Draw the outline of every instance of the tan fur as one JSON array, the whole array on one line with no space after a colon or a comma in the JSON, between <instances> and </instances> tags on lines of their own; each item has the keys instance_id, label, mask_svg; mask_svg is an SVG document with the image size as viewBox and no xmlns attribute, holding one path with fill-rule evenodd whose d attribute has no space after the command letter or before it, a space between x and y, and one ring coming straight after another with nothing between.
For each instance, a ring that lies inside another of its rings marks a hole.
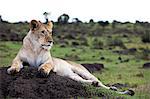
<instances>
[{"instance_id":1,"label":"tan fur","mask_svg":"<svg viewBox=\"0 0 150 99\"><path fill-rule=\"evenodd\" d=\"M38 66L40 71L40 69L41 69L45 70L43 71L48 74L52 68L53 68L51 54L50 56L49 50L52 46L52 43L47 42L49 41L53 41L52 36L52 23L50 22L49 21L48 25L42 24L41 22L34 20L32 20L30 24L30 30L26 37L25 37L23 41L23 45L21 49L19 51L17 55L13 61L11 67L7 70L9 74L13 73L15 70L15 72L19 72L22 67L22 62L27 62L32 66ZM48 46L46 45L50 45L51 46ZM44 33L41 32L44 31ZM45 46L41 46L44 45L45 45Z\"/></svg>"},{"instance_id":2,"label":"tan fur","mask_svg":"<svg viewBox=\"0 0 150 99\"><path fill-rule=\"evenodd\" d=\"M42 71L44 73L48 75L51 70L54 72L56 72L57 75L68 77L74 80L84 83L90 84L97 83L97 86L101 86L105 88L110 89L110 88L104 85L94 76L85 68L81 65L73 62L71 61L67 61L57 58L52 57L49 51L53 44L52 32L52 28L53 26L52 22L48 22L48 24L43 24L39 21L33 20L30 23L30 30L25 38L24 38L22 47L19 51L17 55L13 61L11 67L6 71L10 74L14 73L15 72L19 72L22 67L23 67L22 63L25 62L29 63L32 66L38 67L38 71Z\"/></svg>"}]
</instances>

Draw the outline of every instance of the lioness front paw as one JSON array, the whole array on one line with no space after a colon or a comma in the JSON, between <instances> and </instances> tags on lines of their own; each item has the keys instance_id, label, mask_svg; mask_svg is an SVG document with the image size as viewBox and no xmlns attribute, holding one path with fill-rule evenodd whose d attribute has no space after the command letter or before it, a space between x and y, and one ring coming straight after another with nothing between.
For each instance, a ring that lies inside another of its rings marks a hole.
<instances>
[{"instance_id":1,"label":"lioness front paw","mask_svg":"<svg viewBox=\"0 0 150 99\"><path fill-rule=\"evenodd\" d=\"M19 72L20 70L20 68L11 67L7 69L7 73L10 74L14 74Z\"/></svg>"},{"instance_id":2,"label":"lioness front paw","mask_svg":"<svg viewBox=\"0 0 150 99\"><path fill-rule=\"evenodd\" d=\"M48 68L44 66L42 66L38 68L39 73L41 77L47 77L49 74L51 69Z\"/></svg>"}]
</instances>

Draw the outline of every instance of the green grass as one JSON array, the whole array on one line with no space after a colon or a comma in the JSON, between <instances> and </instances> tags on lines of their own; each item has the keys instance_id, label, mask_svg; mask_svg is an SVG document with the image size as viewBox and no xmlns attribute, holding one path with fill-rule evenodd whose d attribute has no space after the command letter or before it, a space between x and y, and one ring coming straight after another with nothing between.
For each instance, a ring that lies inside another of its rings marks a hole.
<instances>
[{"instance_id":1,"label":"green grass","mask_svg":"<svg viewBox=\"0 0 150 99\"><path fill-rule=\"evenodd\" d=\"M117 93L114 91L109 90L108 92L108 90L103 88L99 88L91 86L87 85L89 86L86 86L86 90L89 91L87 92L94 96L95 94L95 97L93 98L99 99L98 95L99 96L106 96L107 98L111 98L124 97L124 95L121 95Z\"/></svg>"},{"instance_id":2,"label":"green grass","mask_svg":"<svg viewBox=\"0 0 150 99\"><path fill-rule=\"evenodd\" d=\"M21 43L19 42L20 43L16 42L0 42L0 61L1 65L0 66L6 66L10 65L13 58L15 57L21 46Z\"/></svg>"},{"instance_id":3,"label":"green grass","mask_svg":"<svg viewBox=\"0 0 150 99\"><path fill-rule=\"evenodd\" d=\"M52 49L51 48L51 52L54 57L65 58L67 57L67 59L75 61L79 63L103 63L105 67L106 68L102 71L104 72L97 72L93 73L96 77L100 78L101 81L105 84L121 83L125 83L135 90L135 96L124 96L123 94L123 97L130 99L149 99L150 97L150 70L148 69L143 69L141 68L144 63L150 61L148 60L137 59L135 55L120 55L116 53L111 52L114 50L122 49L118 47L114 47L114 49L109 51L107 47L102 50L98 49L91 49L91 47L85 46L74 47L70 46L66 47L61 47L58 45L54 45ZM10 42L6 41L4 42L0 42L0 61L1 65L0 66L10 66L11 64L11 62L16 55L20 48L22 43L18 42ZM145 44L145 45L142 43L136 38L134 39L138 40L138 43L134 42L128 43L126 39L125 41L126 41L125 45L129 48L134 48L132 47L140 48L144 48L149 47L149 44ZM111 96L121 96L113 92L103 89L96 89L92 87L88 87L89 92L90 91L93 91L97 93L100 93L111 94ZM129 58L129 62L127 62L121 63L118 59L118 57L120 57L124 60ZM106 59L102 60L99 58L103 56Z\"/></svg>"}]
</instances>

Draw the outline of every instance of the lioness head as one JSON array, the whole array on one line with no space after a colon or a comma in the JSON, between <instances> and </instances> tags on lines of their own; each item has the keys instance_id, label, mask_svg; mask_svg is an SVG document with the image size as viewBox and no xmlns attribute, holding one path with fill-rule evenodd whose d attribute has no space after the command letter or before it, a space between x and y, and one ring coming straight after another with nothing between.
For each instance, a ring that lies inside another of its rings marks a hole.
<instances>
[{"instance_id":1,"label":"lioness head","mask_svg":"<svg viewBox=\"0 0 150 99\"><path fill-rule=\"evenodd\" d=\"M52 29L53 25L51 21L50 23L50 21L46 24L41 23L40 21L32 20L30 23L30 31L32 32L30 32L32 36L32 41L33 39L35 43L36 41L36 45L37 44L42 48L48 50L52 47L53 43L52 33Z\"/></svg>"}]
</instances>

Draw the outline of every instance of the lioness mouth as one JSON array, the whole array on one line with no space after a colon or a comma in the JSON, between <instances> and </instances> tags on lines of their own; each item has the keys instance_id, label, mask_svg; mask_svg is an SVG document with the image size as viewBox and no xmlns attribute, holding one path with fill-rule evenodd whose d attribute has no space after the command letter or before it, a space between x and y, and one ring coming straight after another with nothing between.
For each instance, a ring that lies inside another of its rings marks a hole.
<instances>
[{"instance_id":1,"label":"lioness mouth","mask_svg":"<svg viewBox=\"0 0 150 99\"><path fill-rule=\"evenodd\" d=\"M47 45L43 44L40 46L52 46L49 44Z\"/></svg>"}]
</instances>

